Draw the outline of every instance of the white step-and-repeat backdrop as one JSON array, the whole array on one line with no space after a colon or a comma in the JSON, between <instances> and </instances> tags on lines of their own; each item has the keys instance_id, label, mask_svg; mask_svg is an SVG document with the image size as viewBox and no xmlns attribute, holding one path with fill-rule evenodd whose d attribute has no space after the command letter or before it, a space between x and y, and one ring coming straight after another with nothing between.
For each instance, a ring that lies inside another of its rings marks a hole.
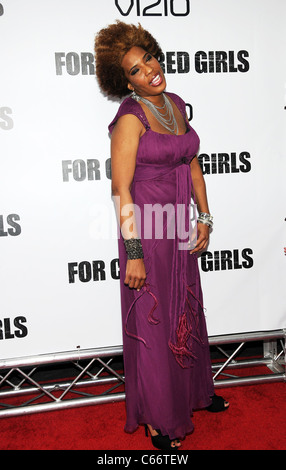
<instances>
[{"instance_id":1,"label":"white step-and-repeat backdrop","mask_svg":"<svg viewBox=\"0 0 286 470\"><path fill-rule=\"evenodd\" d=\"M97 31L118 19L130 23L141 23L157 38L164 52L163 63L169 90L178 94L186 101L190 120L201 139L199 157L207 184L209 201L215 224L208 250L199 260L203 285L209 336L274 329L286 328L285 309L285 159L286 51L285 30L286 4L283 0L85 0L2 0L0 4L0 89L0 251L0 358L10 358L73 350L121 345L121 329L116 222L110 192L110 143L107 126L117 111L118 102L106 99L100 92L94 74L93 41Z\"/></svg>"}]
</instances>

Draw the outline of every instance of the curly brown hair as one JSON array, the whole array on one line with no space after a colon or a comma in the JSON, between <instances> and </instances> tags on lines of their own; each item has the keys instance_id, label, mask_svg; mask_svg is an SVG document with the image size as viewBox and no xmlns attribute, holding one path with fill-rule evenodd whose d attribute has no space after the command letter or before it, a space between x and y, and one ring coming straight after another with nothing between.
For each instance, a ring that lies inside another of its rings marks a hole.
<instances>
[{"instance_id":1,"label":"curly brown hair","mask_svg":"<svg viewBox=\"0 0 286 470\"><path fill-rule=\"evenodd\" d=\"M152 35L139 24L138 27L132 24L128 24L118 21L114 24L112 24L98 32L95 38L95 49L96 75L101 89L108 95L121 98L129 94L130 90L127 87L128 81L125 76L124 71L121 65L124 55L134 46L140 47L153 55L157 59L161 59L162 51L159 45Z\"/></svg>"}]
</instances>

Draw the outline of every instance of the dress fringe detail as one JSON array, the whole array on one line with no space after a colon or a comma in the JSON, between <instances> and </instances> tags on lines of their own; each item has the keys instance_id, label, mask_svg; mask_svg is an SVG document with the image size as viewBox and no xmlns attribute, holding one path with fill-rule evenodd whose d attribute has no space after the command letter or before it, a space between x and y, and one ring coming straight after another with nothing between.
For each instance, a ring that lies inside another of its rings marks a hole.
<instances>
[{"instance_id":1,"label":"dress fringe detail","mask_svg":"<svg viewBox=\"0 0 286 470\"><path fill-rule=\"evenodd\" d=\"M196 310L192 306L187 294L186 293L185 304L185 309L183 314L179 318L178 326L176 330L176 344L169 339L169 346L173 353L175 358L182 368L187 368L192 366L193 364L191 360L196 360L197 358L192 350L192 339L203 345L205 344L201 337L199 330L199 316ZM199 299L195 295L189 286L185 286L187 290L196 301L199 307L204 310L203 306ZM193 319L194 325L192 325L191 319Z\"/></svg>"},{"instance_id":2,"label":"dress fringe detail","mask_svg":"<svg viewBox=\"0 0 286 470\"><path fill-rule=\"evenodd\" d=\"M138 340L142 342L146 347L148 347L146 341L141 337L135 334L130 332L127 328L127 324L131 314L131 312L137 301L146 293L148 293L154 300L154 304L150 311L149 311L147 319L150 324L155 325L159 324L160 322L161 321L154 317L154 312L158 306L158 302L156 297L152 291L151 292L150 286L147 282L142 288L139 295L136 296L136 297L130 306L129 311L128 309L125 325L125 332L128 336Z\"/></svg>"}]
</instances>

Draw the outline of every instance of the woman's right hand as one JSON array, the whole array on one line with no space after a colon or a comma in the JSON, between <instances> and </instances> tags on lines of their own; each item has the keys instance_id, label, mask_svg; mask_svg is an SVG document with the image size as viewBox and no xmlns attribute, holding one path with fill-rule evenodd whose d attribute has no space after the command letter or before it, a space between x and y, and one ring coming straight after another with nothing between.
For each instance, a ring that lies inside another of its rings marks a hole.
<instances>
[{"instance_id":1,"label":"woman's right hand","mask_svg":"<svg viewBox=\"0 0 286 470\"><path fill-rule=\"evenodd\" d=\"M138 291L144 286L146 279L146 273L144 261L143 259L137 259L133 260L127 260L126 269L126 274L124 282L127 285L131 288L137 289Z\"/></svg>"}]
</instances>

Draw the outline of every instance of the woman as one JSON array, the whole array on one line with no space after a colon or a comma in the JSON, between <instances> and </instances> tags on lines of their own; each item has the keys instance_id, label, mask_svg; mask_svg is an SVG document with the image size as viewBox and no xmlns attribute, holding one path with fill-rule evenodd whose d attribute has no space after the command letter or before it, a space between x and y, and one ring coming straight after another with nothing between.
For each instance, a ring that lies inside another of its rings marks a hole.
<instances>
[{"instance_id":1,"label":"woman","mask_svg":"<svg viewBox=\"0 0 286 470\"><path fill-rule=\"evenodd\" d=\"M166 92L166 81L158 60L162 52L158 44L149 32L138 26L118 22L98 32L95 42L96 72L101 89L110 96L123 97L131 93L123 102L109 128L111 136L112 186L121 233L119 243L124 363L126 382L126 399L127 419L125 428L126 432L134 432L140 424L145 424L145 429L150 432L153 445L160 449L177 449L181 444L180 440L193 430L191 418L194 409L207 408L211 411L223 411L229 404L214 394L207 334L202 304L202 295L196 254L206 248L212 223L208 205L204 180L196 155L199 145L199 138L187 120L184 102L175 94ZM195 245L188 249L192 237L190 221L190 204L192 194L195 199L199 212Z\"/></svg>"}]
</instances>

